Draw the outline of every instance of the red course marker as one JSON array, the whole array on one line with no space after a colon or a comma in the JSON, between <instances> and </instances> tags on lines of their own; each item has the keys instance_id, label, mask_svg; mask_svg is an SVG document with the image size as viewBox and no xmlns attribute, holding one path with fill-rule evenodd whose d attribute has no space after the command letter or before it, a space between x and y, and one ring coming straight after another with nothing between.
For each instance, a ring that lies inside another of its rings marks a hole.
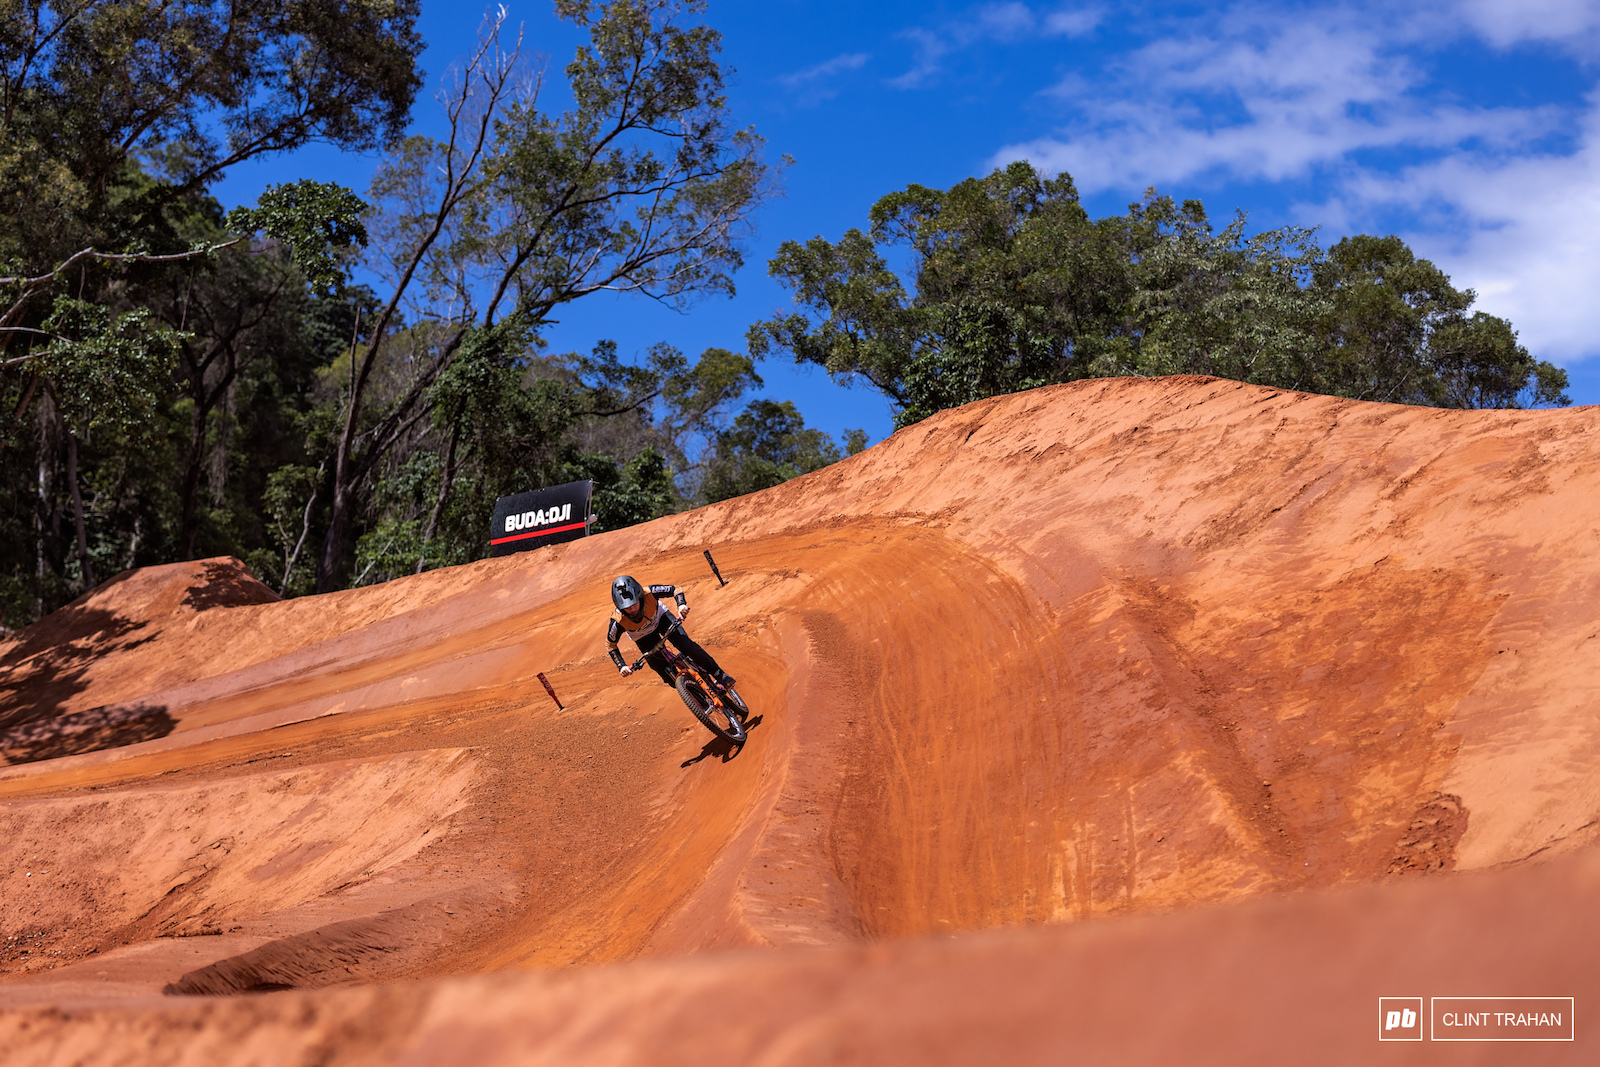
<instances>
[{"instance_id":1,"label":"red course marker","mask_svg":"<svg viewBox=\"0 0 1600 1067\"><path fill-rule=\"evenodd\" d=\"M560 710L564 709L551 684L547 679L544 673L539 672L536 676L552 699Z\"/></svg>"}]
</instances>

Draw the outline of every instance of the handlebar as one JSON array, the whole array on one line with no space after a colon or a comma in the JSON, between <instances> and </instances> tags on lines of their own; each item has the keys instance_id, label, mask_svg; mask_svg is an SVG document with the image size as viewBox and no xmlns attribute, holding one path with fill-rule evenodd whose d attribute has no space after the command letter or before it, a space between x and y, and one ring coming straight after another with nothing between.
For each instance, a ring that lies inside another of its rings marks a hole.
<instances>
[{"instance_id":1,"label":"handlebar","mask_svg":"<svg viewBox=\"0 0 1600 1067\"><path fill-rule=\"evenodd\" d=\"M664 655L669 664L676 664L681 657L663 641L656 650ZM630 672L638 670L645 665L647 657L642 655L628 667Z\"/></svg>"}]
</instances>

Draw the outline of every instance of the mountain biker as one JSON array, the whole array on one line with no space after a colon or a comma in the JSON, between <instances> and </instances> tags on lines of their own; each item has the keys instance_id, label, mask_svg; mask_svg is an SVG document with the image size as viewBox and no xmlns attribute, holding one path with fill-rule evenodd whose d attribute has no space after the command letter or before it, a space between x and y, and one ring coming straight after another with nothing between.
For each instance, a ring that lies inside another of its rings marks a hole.
<instances>
[{"instance_id":1,"label":"mountain biker","mask_svg":"<svg viewBox=\"0 0 1600 1067\"><path fill-rule=\"evenodd\" d=\"M719 667L713 657L687 635L680 622L689 610L685 593L673 585L654 584L646 590L630 574L615 578L610 589L615 609L608 624L607 643L610 657L623 677L631 674L634 668L626 664L617 646L622 634L627 632L647 662L669 686L675 686L675 677L660 650L664 641L668 641L721 684L731 689L736 681ZM677 611L670 610L661 598L674 597Z\"/></svg>"}]
</instances>

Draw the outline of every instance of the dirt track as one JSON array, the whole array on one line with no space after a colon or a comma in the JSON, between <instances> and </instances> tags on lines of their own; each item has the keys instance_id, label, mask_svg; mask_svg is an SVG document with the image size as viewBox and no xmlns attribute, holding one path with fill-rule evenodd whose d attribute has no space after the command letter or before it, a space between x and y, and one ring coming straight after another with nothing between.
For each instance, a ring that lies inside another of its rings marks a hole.
<instances>
[{"instance_id":1,"label":"dirt track","mask_svg":"<svg viewBox=\"0 0 1600 1067\"><path fill-rule=\"evenodd\" d=\"M329 596L280 603L227 559L131 572L0 646L0 1007L0 1041L42 1062L131 1062L150 1048L272 1057L473 1062L472 1041L577 1062L769 1062L970 1060L977 1034L1004 1058L1057 1062L1065 1049L1120 1062L1230 1061L1293 1048L1301 1062L1367 1058L1378 995L1597 993L1596 837L1600 804L1598 411L1441 412L1284 393L1202 378L1058 386L948 411L838 465L779 488L616 534ZM653 676L620 680L600 653L608 578L621 571L689 586L691 631L729 666L759 720L742 752L714 743ZM1179 1005L1143 1038L1058 1008L1116 996ZM1450 1061L1584 1057L1582 1019L1576 1046L1459 1046ZM713 1040L698 1013L725 1001L747 1020ZM1208 1025L1253 996L1269 1021ZM362 987L246 999L193 996L354 984ZM1493 919L1495 936L1445 937L1439 923L1480 929ZM719 589L699 555L708 546L731 582ZM544 670L567 707L558 712L533 676Z\"/></svg>"}]
</instances>

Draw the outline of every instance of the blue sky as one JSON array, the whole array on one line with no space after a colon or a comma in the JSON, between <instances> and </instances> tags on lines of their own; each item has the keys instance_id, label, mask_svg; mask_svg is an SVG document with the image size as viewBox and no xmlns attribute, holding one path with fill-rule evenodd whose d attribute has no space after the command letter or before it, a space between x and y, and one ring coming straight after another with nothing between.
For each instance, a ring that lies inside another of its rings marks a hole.
<instances>
[{"instance_id":1,"label":"blue sky","mask_svg":"<svg viewBox=\"0 0 1600 1067\"><path fill-rule=\"evenodd\" d=\"M1093 215L1121 212L1150 185L1180 198L1200 197L1216 220L1245 209L1253 227L1319 225L1324 246L1351 232L1397 233L1480 297L1478 307L1509 318L1534 354L1569 368L1576 403L1600 402L1600 162L1600 0L1470 0L1466 2L1198 4L727 2L712 0L706 18L723 33L735 122L757 127L773 154L792 155L783 197L763 209L732 299L707 299L680 314L638 297L594 296L564 309L549 336L554 351L589 348L599 338L615 339L625 355L666 340L693 356L709 345L742 348L745 327L788 305L788 294L766 276L766 263L779 241L839 234L864 220L872 201L911 182L944 187L1019 157L1073 175ZM846 388L779 358L761 365L766 395L794 399L810 423L834 433L865 426L874 442L891 430L889 405L867 386ZM265 184L301 177L336 180L364 192L377 160L318 148L237 169L217 190L225 204L252 203ZM415 129L431 133L440 125L433 94L446 67L472 44L483 11L474 5L423 0L426 87L414 112ZM552 75L568 60L580 36L544 3L507 2L511 22L526 26L526 50L548 56Z\"/></svg>"}]
</instances>

